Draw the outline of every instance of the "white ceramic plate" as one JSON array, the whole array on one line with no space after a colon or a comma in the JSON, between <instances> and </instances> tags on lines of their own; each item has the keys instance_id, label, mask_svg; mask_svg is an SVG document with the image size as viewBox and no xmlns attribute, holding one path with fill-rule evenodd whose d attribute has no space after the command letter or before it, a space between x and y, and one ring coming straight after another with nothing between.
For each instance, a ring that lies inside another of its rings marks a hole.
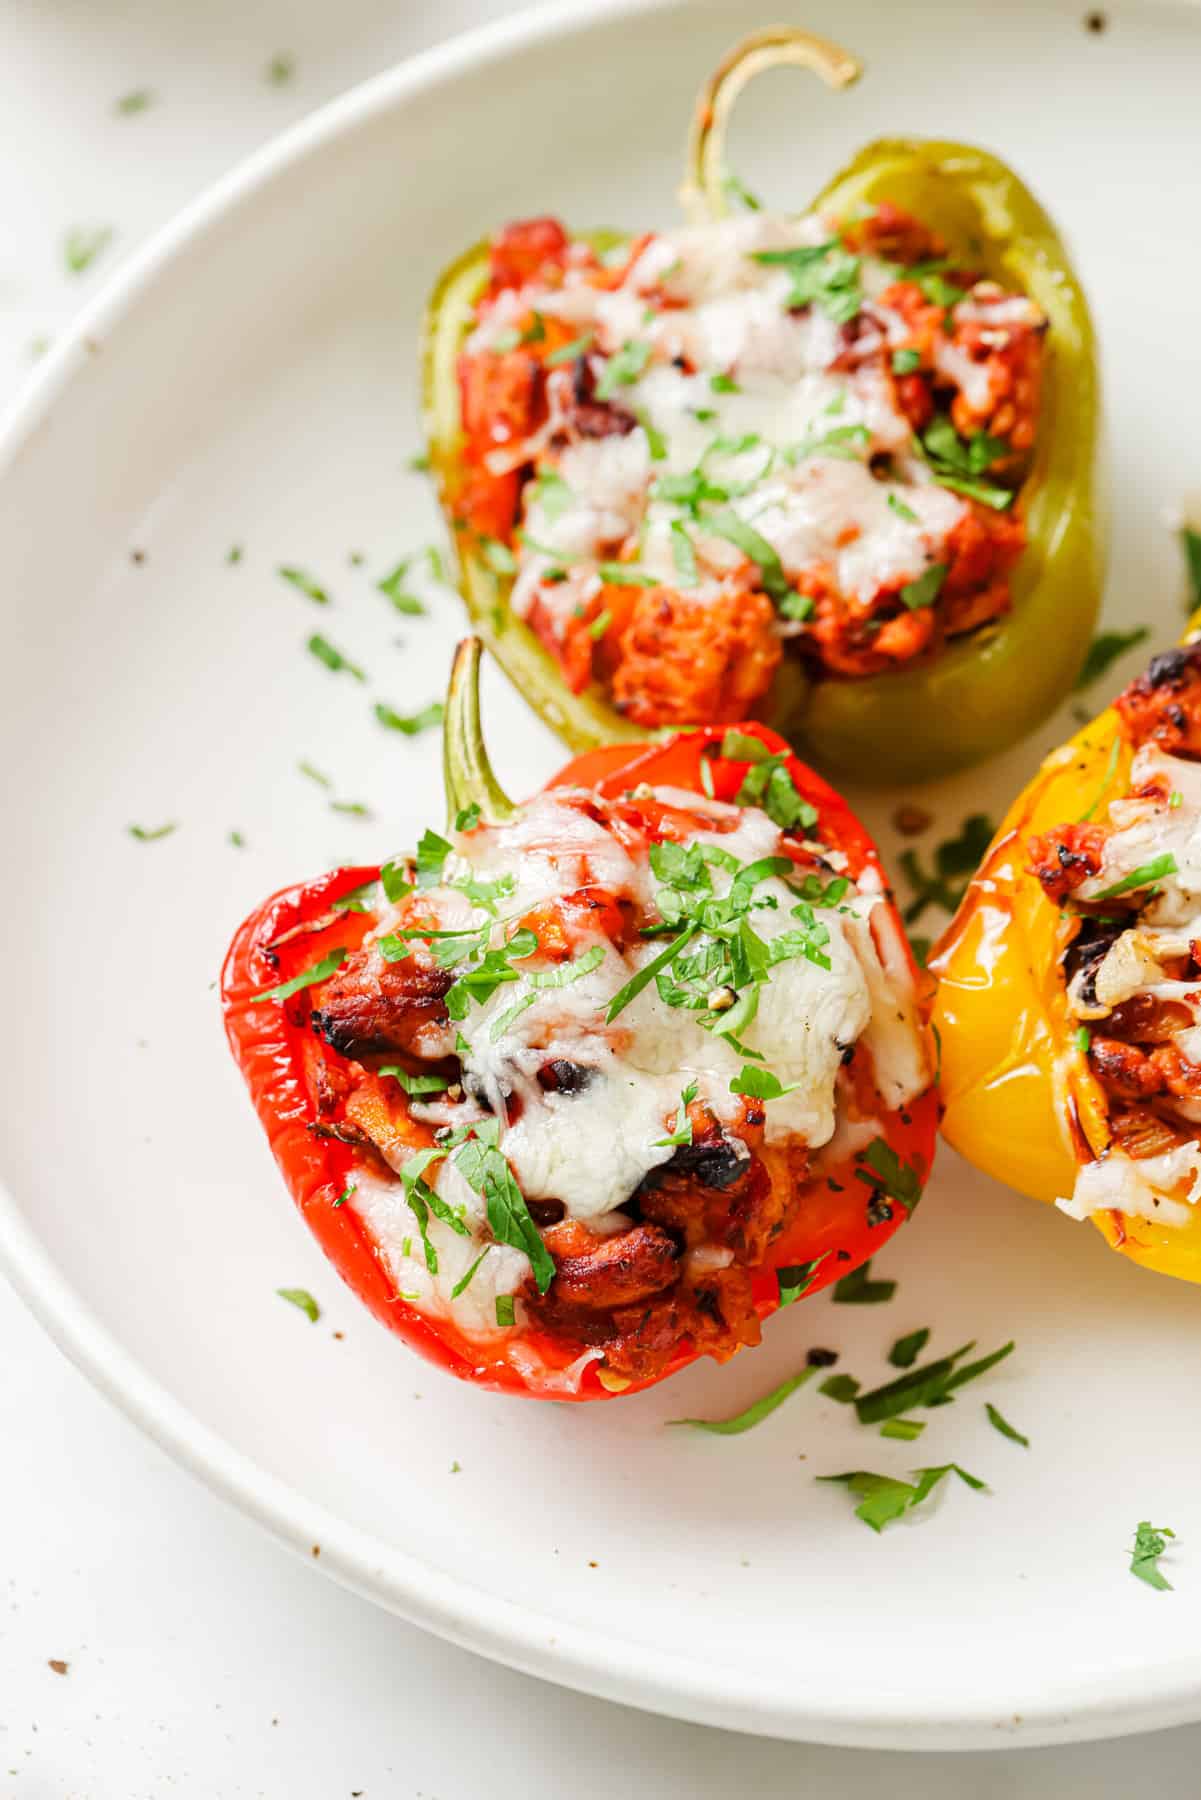
<instances>
[{"instance_id":1,"label":"white ceramic plate","mask_svg":"<svg viewBox=\"0 0 1201 1800\"><path fill-rule=\"evenodd\" d=\"M583 1409L529 1405L470 1391L422 1364L356 1309L293 1214L225 1048L212 986L230 930L275 885L399 847L440 812L435 735L399 740L372 722L368 694L415 707L437 696L461 616L452 596L432 590L429 619L398 622L372 584L395 558L436 533L433 501L404 460L416 448L414 338L423 296L444 259L508 215L553 209L580 223L669 221L688 106L700 77L752 18L734 4L569 7L489 30L391 73L326 110L221 186L121 275L31 386L0 453L0 540L6 652L0 671L0 839L8 853L0 1236L13 1276L61 1343L158 1440L321 1568L431 1629L522 1668L631 1703L746 1729L857 1744L964 1747L1102 1735L1201 1715L1201 1448L1195 1428L1199 1295L1124 1265L1090 1232L976 1177L945 1151L925 1206L886 1258L900 1294L887 1308L803 1305L772 1323L763 1349L723 1371L705 1365L634 1401ZM1181 582L1164 516L1193 476L1201 346L1191 320L1201 271L1196 12L1152 6L1114 10L1104 35L1086 33L1079 8L816 0L791 15L866 54L870 75L838 100L787 74L767 80L734 134L746 178L781 202L800 202L858 142L885 130L974 137L1012 157L1070 229L1105 343L1118 506L1109 620L1150 619L1162 644L1178 624ZM669 1416L734 1412L828 1343L861 1378L882 1380L892 1338L927 1323L938 1345L1019 1342L987 1393L1033 1440L1027 1452L990 1429L977 1389L935 1416L919 1446L883 1442L810 1387L751 1435L729 1441L661 1429ZM947 1490L922 1518L874 1538L816 1473L955 1459L989 1480L990 1495ZM557 747L497 678L486 696L502 777L520 793L556 767ZM999 808L1043 746L1031 744L933 794L942 829L977 807ZM1172 1594L1153 1593L1127 1573L1125 1545L1146 1516L1180 1531ZM364 664L371 688L323 670L303 649L315 627ZM299 759L329 772L338 797L372 804L374 824L335 814ZM277 578L280 562L311 569L334 598L320 609ZM273 1295L279 1285L307 1285L324 1308L317 1327ZM175 835L142 845L126 829L172 821ZM865 805L887 840L889 800Z\"/></svg>"}]
</instances>

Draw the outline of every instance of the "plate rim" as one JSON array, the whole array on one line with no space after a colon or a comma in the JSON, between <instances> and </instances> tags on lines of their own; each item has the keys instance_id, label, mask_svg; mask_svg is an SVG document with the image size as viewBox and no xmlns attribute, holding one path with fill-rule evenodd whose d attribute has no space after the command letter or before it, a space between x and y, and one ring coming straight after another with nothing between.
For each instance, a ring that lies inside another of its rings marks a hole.
<instances>
[{"instance_id":1,"label":"plate rim","mask_svg":"<svg viewBox=\"0 0 1201 1800\"><path fill-rule=\"evenodd\" d=\"M761 1675L732 1672L568 1621L497 1596L343 1520L255 1462L173 1396L96 1316L60 1269L5 1184L0 1181L0 1268L47 1333L96 1388L174 1460L313 1566L312 1545L321 1544L320 1572L424 1629L506 1666L605 1699L673 1717L757 1734L857 1748L968 1750L1079 1742L1191 1722L1201 1716L1201 1652L1141 1671L1136 1695L1125 1673L1067 1685L1055 1695L1015 1692L987 1709L974 1700L930 1701L918 1717L902 1696L824 1696L820 1704L764 1687ZM572 38L593 25L643 14L683 11L695 0L549 0L456 35L352 87L240 160L134 250L74 319L0 416L0 483L91 358L90 344L121 319L180 254L292 168L428 91L519 50Z\"/></svg>"}]
</instances>

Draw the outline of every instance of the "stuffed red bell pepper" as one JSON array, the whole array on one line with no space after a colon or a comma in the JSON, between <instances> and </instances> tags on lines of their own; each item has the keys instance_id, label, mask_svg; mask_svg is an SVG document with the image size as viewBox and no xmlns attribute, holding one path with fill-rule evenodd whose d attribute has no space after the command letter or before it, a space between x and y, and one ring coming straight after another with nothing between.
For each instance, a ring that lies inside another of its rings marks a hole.
<instances>
[{"instance_id":1,"label":"stuffed red bell pepper","mask_svg":"<svg viewBox=\"0 0 1201 1800\"><path fill-rule=\"evenodd\" d=\"M760 725L698 730L651 745L622 745L577 757L533 800L515 807L496 784L480 740L476 639L456 657L446 715L447 835L427 830L415 853L370 870L350 869L275 896L237 931L223 975L227 1035L295 1199L336 1267L379 1318L452 1373L496 1388L554 1398L591 1399L648 1385L705 1353L722 1361L758 1339L766 1315L848 1272L882 1245L915 1206L933 1154L937 1104L915 970L871 842L840 798Z\"/></svg>"}]
</instances>

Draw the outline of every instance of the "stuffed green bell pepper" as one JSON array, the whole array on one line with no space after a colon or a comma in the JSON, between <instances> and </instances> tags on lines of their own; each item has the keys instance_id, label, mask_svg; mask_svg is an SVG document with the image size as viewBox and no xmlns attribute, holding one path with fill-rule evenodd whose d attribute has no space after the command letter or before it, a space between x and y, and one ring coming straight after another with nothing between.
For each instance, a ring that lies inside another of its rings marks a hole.
<instances>
[{"instance_id":1,"label":"stuffed green bell pepper","mask_svg":"<svg viewBox=\"0 0 1201 1800\"><path fill-rule=\"evenodd\" d=\"M729 55L702 93L689 148L685 227L635 236L575 236L551 217L516 222L469 253L443 277L432 302L425 339L425 399L430 458L457 550L463 594L475 626L541 716L576 749L701 722L763 716L822 765L877 783L919 780L996 752L1034 728L1073 685L1091 637L1103 574L1096 474L1100 403L1088 306L1053 224L1017 176L987 152L944 141L885 140L864 149L799 219L765 211L725 169L724 133L736 94L763 67L800 63L839 88L856 79L860 64L838 48L782 26L748 39Z\"/></svg>"}]
</instances>

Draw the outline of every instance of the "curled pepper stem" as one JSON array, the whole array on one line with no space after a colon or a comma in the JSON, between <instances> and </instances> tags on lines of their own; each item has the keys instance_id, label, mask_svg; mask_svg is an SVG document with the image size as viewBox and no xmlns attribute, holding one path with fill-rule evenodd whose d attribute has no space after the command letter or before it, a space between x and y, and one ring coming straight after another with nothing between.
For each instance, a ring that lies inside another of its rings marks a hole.
<instances>
[{"instance_id":1,"label":"curled pepper stem","mask_svg":"<svg viewBox=\"0 0 1201 1800\"><path fill-rule=\"evenodd\" d=\"M473 636L462 639L456 648L448 686L444 720L443 771L449 825L453 827L459 814L474 804L478 807L482 822L498 824L512 817L516 808L495 777L483 740L479 699L479 675L482 647L480 638Z\"/></svg>"},{"instance_id":2,"label":"curled pepper stem","mask_svg":"<svg viewBox=\"0 0 1201 1800\"><path fill-rule=\"evenodd\" d=\"M864 71L861 60L834 43L804 31L781 25L764 28L744 38L728 53L698 95L689 137L685 180L679 196L686 213L695 224L729 213L729 173L725 160L725 143L732 110L743 89L755 76L772 67L793 66L812 71L834 90L851 86Z\"/></svg>"}]
</instances>

